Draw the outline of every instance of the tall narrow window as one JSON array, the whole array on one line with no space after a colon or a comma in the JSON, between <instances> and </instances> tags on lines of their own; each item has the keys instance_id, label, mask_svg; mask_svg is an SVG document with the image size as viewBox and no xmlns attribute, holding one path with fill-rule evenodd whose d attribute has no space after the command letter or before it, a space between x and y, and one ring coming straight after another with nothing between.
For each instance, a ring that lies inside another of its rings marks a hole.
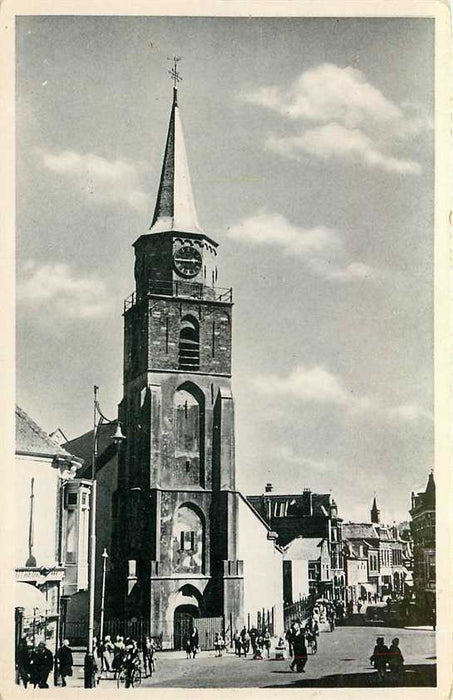
<instances>
[{"instance_id":1,"label":"tall narrow window","mask_svg":"<svg viewBox=\"0 0 453 700\"><path fill-rule=\"evenodd\" d=\"M199 322L192 316L184 316L181 321L181 326L179 344L179 369L190 371L199 369L200 363L199 334Z\"/></svg>"}]
</instances>

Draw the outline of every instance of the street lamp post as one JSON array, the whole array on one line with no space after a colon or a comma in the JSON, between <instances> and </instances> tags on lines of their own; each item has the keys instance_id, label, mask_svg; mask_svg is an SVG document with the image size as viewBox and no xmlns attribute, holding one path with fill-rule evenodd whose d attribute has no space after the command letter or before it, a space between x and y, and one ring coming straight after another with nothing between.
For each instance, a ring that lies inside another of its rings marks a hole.
<instances>
[{"instance_id":1,"label":"street lamp post","mask_svg":"<svg viewBox=\"0 0 453 700\"><path fill-rule=\"evenodd\" d=\"M96 547L96 468L98 449L98 438L101 426L105 424L117 424L115 435L112 436L113 443L120 444L125 438L121 431L121 427L118 421L111 421L106 418L101 411L98 400L98 387L94 385L93 416L92 471L91 505L90 510L90 555L89 578L89 595L88 640L87 649L84 661L84 688L95 688L95 674L94 647L93 643L94 639L94 616L95 594L95 569Z\"/></svg>"},{"instance_id":2,"label":"street lamp post","mask_svg":"<svg viewBox=\"0 0 453 700\"><path fill-rule=\"evenodd\" d=\"M105 594L106 572L106 567L107 563L108 555L106 548L105 547L102 555L103 559L103 568L102 585L101 602L100 621L100 625L99 636L102 643L103 638L104 626L104 612Z\"/></svg>"}]
</instances>

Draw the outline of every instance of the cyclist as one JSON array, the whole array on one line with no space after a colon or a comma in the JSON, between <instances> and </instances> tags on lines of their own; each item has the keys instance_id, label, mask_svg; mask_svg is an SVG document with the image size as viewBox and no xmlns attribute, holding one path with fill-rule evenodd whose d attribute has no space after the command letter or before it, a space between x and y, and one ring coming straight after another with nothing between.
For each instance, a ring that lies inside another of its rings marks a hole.
<instances>
[{"instance_id":1,"label":"cyclist","mask_svg":"<svg viewBox=\"0 0 453 700\"><path fill-rule=\"evenodd\" d=\"M122 664L122 668L125 672L125 687L128 689L133 681L135 670L139 668L140 664L140 660L138 647L136 643L133 639L126 639L125 645L124 656Z\"/></svg>"}]
</instances>

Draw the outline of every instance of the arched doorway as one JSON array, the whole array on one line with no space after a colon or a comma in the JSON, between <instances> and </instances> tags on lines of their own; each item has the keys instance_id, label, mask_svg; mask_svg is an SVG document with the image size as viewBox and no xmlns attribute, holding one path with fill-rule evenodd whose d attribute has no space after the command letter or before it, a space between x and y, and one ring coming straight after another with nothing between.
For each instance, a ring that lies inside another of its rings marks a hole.
<instances>
[{"instance_id":1,"label":"arched doorway","mask_svg":"<svg viewBox=\"0 0 453 700\"><path fill-rule=\"evenodd\" d=\"M199 608L193 605L181 605L176 608L174 612L173 633L174 649L181 650L185 648L185 643L190 630L193 624L193 620L199 618Z\"/></svg>"},{"instance_id":2,"label":"arched doorway","mask_svg":"<svg viewBox=\"0 0 453 700\"><path fill-rule=\"evenodd\" d=\"M173 649L184 649L187 635L193 623L193 620L200 617L201 594L196 588L187 583L172 595L173 623Z\"/></svg>"}]
</instances>

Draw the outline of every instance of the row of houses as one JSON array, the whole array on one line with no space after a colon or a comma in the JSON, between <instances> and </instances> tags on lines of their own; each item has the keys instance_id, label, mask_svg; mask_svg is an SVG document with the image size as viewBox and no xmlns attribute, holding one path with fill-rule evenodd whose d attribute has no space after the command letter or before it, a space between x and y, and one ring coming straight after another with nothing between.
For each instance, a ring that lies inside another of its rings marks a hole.
<instances>
[{"instance_id":1,"label":"row of houses","mask_svg":"<svg viewBox=\"0 0 453 700\"><path fill-rule=\"evenodd\" d=\"M380 523L380 513L374 498L369 522L345 522L339 516L337 506L331 494L316 494L305 488L301 494L279 495L272 493L272 485L267 483L264 495L247 497L278 535L278 542L284 549L284 597L287 605L307 596L317 596L349 603L361 598L369 600L374 596L402 595L412 582L411 571L410 542L403 540L395 525L389 526Z\"/></svg>"}]
</instances>

